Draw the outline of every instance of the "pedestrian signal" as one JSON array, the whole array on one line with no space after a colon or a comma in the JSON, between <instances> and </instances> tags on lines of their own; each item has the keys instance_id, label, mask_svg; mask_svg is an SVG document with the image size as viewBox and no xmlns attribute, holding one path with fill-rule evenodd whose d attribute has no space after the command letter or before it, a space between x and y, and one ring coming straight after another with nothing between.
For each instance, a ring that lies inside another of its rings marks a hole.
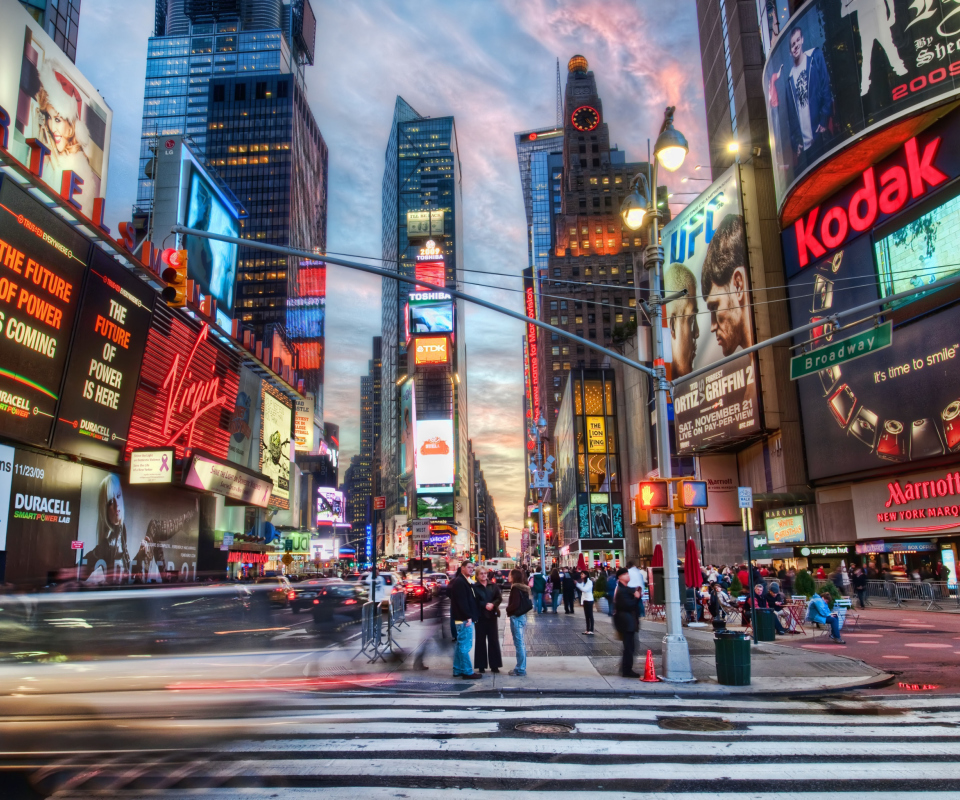
<instances>
[{"instance_id":1,"label":"pedestrian signal","mask_svg":"<svg viewBox=\"0 0 960 800\"><path fill-rule=\"evenodd\" d=\"M671 506L670 499L670 482L662 479L658 479L639 483L639 489L638 500L640 509L650 511L670 510Z\"/></svg>"},{"instance_id":2,"label":"pedestrian signal","mask_svg":"<svg viewBox=\"0 0 960 800\"><path fill-rule=\"evenodd\" d=\"M706 481L690 480L684 480L679 483L679 490L677 494L680 508L687 509L694 509L707 508L708 504L707 485Z\"/></svg>"},{"instance_id":3,"label":"pedestrian signal","mask_svg":"<svg viewBox=\"0 0 960 800\"><path fill-rule=\"evenodd\" d=\"M182 307L186 306L187 260L187 251L168 248L162 252L161 259L163 265L160 276L166 285L162 291L162 297L170 307Z\"/></svg>"}]
</instances>

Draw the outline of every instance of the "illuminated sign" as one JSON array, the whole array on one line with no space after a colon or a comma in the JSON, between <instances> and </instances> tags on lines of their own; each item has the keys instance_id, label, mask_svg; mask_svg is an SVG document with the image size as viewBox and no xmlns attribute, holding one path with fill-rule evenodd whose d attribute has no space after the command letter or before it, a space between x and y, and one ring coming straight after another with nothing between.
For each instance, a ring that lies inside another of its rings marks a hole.
<instances>
[{"instance_id":1,"label":"illuminated sign","mask_svg":"<svg viewBox=\"0 0 960 800\"><path fill-rule=\"evenodd\" d=\"M764 517L765 529L769 546L802 543L806 539L805 531L803 509L799 507L794 508L778 509L765 512Z\"/></svg>"},{"instance_id":2,"label":"illuminated sign","mask_svg":"<svg viewBox=\"0 0 960 800\"><path fill-rule=\"evenodd\" d=\"M658 509L664 509L669 510L671 506L670 498L671 486L669 481L657 479L639 483L639 504L641 509L649 511L654 511Z\"/></svg>"},{"instance_id":3,"label":"illuminated sign","mask_svg":"<svg viewBox=\"0 0 960 800\"><path fill-rule=\"evenodd\" d=\"M541 416L541 402L539 378L539 355L537 333L537 326L531 323L527 323L527 344L529 359L533 415L535 423ZM525 290L525 309L527 318L537 319L536 306L536 299L532 285L528 285Z\"/></svg>"},{"instance_id":4,"label":"illuminated sign","mask_svg":"<svg viewBox=\"0 0 960 800\"><path fill-rule=\"evenodd\" d=\"M156 449L154 450L134 450L130 455L128 482L132 485L145 484L172 484L175 464L175 453L173 449Z\"/></svg>"},{"instance_id":5,"label":"illuminated sign","mask_svg":"<svg viewBox=\"0 0 960 800\"><path fill-rule=\"evenodd\" d=\"M312 394L302 398L297 396L294 423L294 431L295 447L297 452L312 452L314 448L314 433L315 399Z\"/></svg>"},{"instance_id":6,"label":"illuminated sign","mask_svg":"<svg viewBox=\"0 0 960 800\"><path fill-rule=\"evenodd\" d=\"M240 356L211 340L209 327L159 304L155 310L153 323L149 332L128 438L128 449L174 446L178 457L183 459L186 449L199 448L219 458L227 457L239 385Z\"/></svg>"},{"instance_id":7,"label":"illuminated sign","mask_svg":"<svg viewBox=\"0 0 960 800\"><path fill-rule=\"evenodd\" d=\"M411 335L454 333L454 306L448 295L436 291L428 293L415 293L410 295L409 310L409 326Z\"/></svg>"},{"instance_id":8,"label":"illuminated sign","mask_svg":"<svg viewBox=\"0 0 960 800\"><path fill-rule=\"evenodd\" d=\"M960 471L939 469L905 476L856 484L851 488L857 538L864 539L922 533L939 533L960 530Z\"/></svg>"},{"instance_id":9,"label":"illuminated sign","mask_svg":"<svg viewBox=\"0 0 960 800\"><path fill-rule=\"evenodd\" d=\"M415 471L417 487L443 485L453 485L455 467L453 437L453 421L449 419L431 420L416 419L415 428Z\"/></svg>"},{"instance_id":10,"label":"illuminated sign","mask_svg":"<svg viewBox=\"0 0 960 800\"><path fill-rule=\"evenodd\" d=\"M444 364L448 363L449 357L448 345L449 341L446 337L440 337L436 338L420 338L415 341L415 364L419 365L428 364Z\"/></svg>"},{"instance_id":11,"label":"illuminated sign","mask_svg":"<svg viewBox=\"0 0 960 800\"><path fill-rule=\"evenodd\" d=\"M261 385L261 416L260 471L273 481L271 497L273 504L282 509L289 509L290 490L291 434L293 410L291 401L264 380Z\"/></svg>"},{"instance_id":12,"label":"illuminated sign","mask_svg":"<svg viewBox=\"0 0 960 800\"><path fill-rule=\"evenodd\" d=\"M443 287L446 283L446 268L441 255L439 260L429 260L421 261L419 256L415 269L415 276L418 282L423 282ZM415 287L416 293L436 291L418 283ZM433 259L437 257L429 257Z\"/></svg>"},{"instance_id":13,"label":"illuminated sign","mask_svg":"<svg viewBox=\"0 0 960 800\"><path fill-rule=\"evenodd\" d=\"M325 337L325 297L294 297L287 300L286 317L286 326L288 335L294 339L312 339Z\"/></svg>"},{"instance_id":14,"label":"illuminated sign","mask_svg":"<svg viewBox=\"0 0 960 800\"><path fill-rule=\"evenodd\" d=\"M321 487L317 489L316 512L316 522L318 526L331 525L341 525L345 523L346 509L346 502L343 492L331 488Z\"/></svg>"},{"instance_id":15,"label":"illuminated sign","mask_svg":"<svg viewBox=\"0 0 960 800\"><path fill-rule=\"evenodd\" d=\"M444 236L444 210L421 210L419 211L407 211L407 238L412 239L433 236Z\"/></svg>"},{"instance_id":16,"label":"illuminated sign","mask_svg":"<svg viewBox=\"0 0 960 800\"><path fill-rule=\"evenodd\" d=\"M227 559L228 563L265 564L273 558L269 553L260 553L244 551L229 551Z\"/></svg>"},{"instance_id":17,"label":"illuminated sign","mask_svg":"<svg viewBox=\"0 0 960 800\"><path fill-rule=\"evenodd\" d=\"M155 293L148 285L99 249L95 249L80 303L75 332L52 444L55 450L77 454L111 465L119 464L126 442L142 359L152 316Z\"/></svg>"},{"instance_id":18,"label":"illuminated sign","mask_svg":"<svg viewBox=\"0 0 960 800\"><path fill-rule=\"evenodd\" d=\"M605 420L603 417L586 417L587 441L587 453L602 453L606 452L606 443Z\"/></svg>"},{"instance_id":19,"label":"illuminated sign","mask_svg":"<svg viewBox=\"0 0 960 800\"><path fill-rule=\"evenodd\" d=\"M48 444L56 413L72 330L78 309L89 245L85 239L20 189L5 175L0 180L0 432L22 441L43 445Z\"/></svg>"},{"instance_id":20,"label":"illuminated sign","mask_svg":"<svg viewBox=\"0 0 960 800\"><path fill-rule=\"evenodd\" d=\"M693 509L708 508L708 494L706 481L690 480L679 481L677 496L680 508Z\"/></svg>"},{"instance_id":21,"label":"illuminated sign","mask_svg":"<svg viewBox=\"0 0 960 800\"><path fill-rule=\"evenodd\" d=\"M417 514L418 518L432 517L438 519L452 519L454 515L454 502L453 487L451 486L417 495Z\"/></svg>"},{"instance_id":22,"label":"illuminated sign","mask_svg":"<svg viewBox=\"0 0 960 800\"><path fill-rule=\"evenodd\" d=\"M271 482L241 469L234 465L213 460L202 455L198 454L193 457L184 482L186 486L215 493L236 501L266 509L269 502L272 488Z\"/></svg>"}]
</instances>

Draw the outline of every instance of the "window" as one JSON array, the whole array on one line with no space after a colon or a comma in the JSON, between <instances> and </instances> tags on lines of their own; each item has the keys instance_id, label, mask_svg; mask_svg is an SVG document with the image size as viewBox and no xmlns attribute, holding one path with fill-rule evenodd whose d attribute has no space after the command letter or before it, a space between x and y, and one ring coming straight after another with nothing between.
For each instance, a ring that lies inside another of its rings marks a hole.
<instances>
[{"instance_id":1,"label":"window","mask_svg":"<svg viewBox=\"0 0 960 800\"><path fill-rule=\"evenodd\" d=\"M595 245L598 249L602 249L603 245L603 240L601 239L597 239L595 243Z\"/></svg>"},{"instance_id":2,"label":"window","mask_svg":"<svg viewBox=\"0 0 960 800\"><path fill-rule=\"evenodd\" d=\"M560 350L559 346L553 346L551 350L551 354L554 356L559 356L560 354Z\"/></svg>"},{"instance_id":3,"label":"window","mask_svg":"<svg viewBox=\"0 0 960 800\"><path fill-rule=\"evenodd\" d=\"M246 101L246 93L245 91L246 87L246 83L237 83L234 88L234 101Z\"/></svg>"},{"instance_id":4,"label":"window","mask_svg":"<svg viewBox=\"0 0 960 800\"><path fill-rule=\"evenodd\" d=\"M641 246L641 240L638 236L638 238L634 238L633 243L635 247L637 247Z\"/></svg>"},{"instance_id":5,"label":"window","mask_svg":"<svg viewBox=\"0 0 960 800\"><path fill-rule=\"evenodd\" d=\"M590 243L589 245L589 240L584 240L582 243L582 248L585 249L589 249Z\"/></svg>"},{"instance_id":6,"label":"window","mask_svg":"<svg viewBox=\"0 0 960 800\"><path fill-rule=\"evenodd\" d=\"M581 232L583 235L587 235L588 233L588 229L585 225L581 227Z\"/></svg>"},{"instance_id":7,"label":"window","mask_svg":"<svg viewBox=\"0 0 960 800\"><path fill-rule=\"evenodd\" d=\"M554 268L553 272L553 276L556 278L560 278L561 276L561 272L560 268ZM561 307L565 307L565 304L564 306Z\"/></svg>"},{"instance_id":8,"label":"window","mask_svg":"<svg viewBox=\"0 0 960 800\"><path fill-rule=\"evenodd\" d=\"M590 185L594 185L594 186L598 184L598 180L596 177L592 177L589 179Z\"/></svg>"},{"instance_id":9,"label":"window","mask_svg":"<svg viewBox=\"0 0 960 800\"><path fill-rule=\"evenodd\" d=\"M557 301L551 301L550 306L550 310L555 311L557 310L558 306L558 305Z\"/></svg>"},{"instance_id":10,"label":"window","mask_svg":"<svg viewBox=\"0 0 960 800\"><path fill-rule=\"evenodd\" d=\"M570 228L570 235L572 236L576 236L577 234L577 229L575 226Z\"/></svg>"},{"instance_id":11,"label":"window","mask_svg":"<svg viewBox=\"0 0 960 800\"><path fill-rule=\"evenodd\" d=\"M594 208L599 208L600 206L600 199L599 197L596 197L592 198L592 204Z\"/></svg>"},{"instance_id":12,"label":"window","mask_svg":"<svg viewBox=\"0 0 960 800\"><path fill-rule=\"evenodd\" d=\"M594 313L589 313L588 316L588 323L591 324L595 324L596 320L596 314Z\"/></svg>"},{"instance_id":13,"label":"window","mask_svg":"<svg viewBox=\"0 0 960 800\"><path fill-rule=\"evenodd\" d=\"M582 314L577 314L575 318L576 325L577 324L582 324L583 322L583 318Z\"/></svg>"},{"instance_id":14,"label":"window","mask_svg":"<svg viewBox=\"0 0 960 800\"><path fill-rule=\"evenodd\" d=\"M591 152L594 153L598 153L599 149L598 144L593 144L591 148Z\"/></svg>"},{"instance_id":15,"label":"window","mask_svg":"<svg viewBox=\"0 0 960 800\"><path fill-rule=\"evenodd\" d=\"M215 85L213 88L213 102L224 102L225 98L225 87L222 85Z\"/></svg>"},{"instance_id":16,"label":"window","mask_svg":"<svg viewBox=\"0 0 960 800\"><path fill-rule=\"evenodd\" d=\"M618 175L616 176L615 177L615 184L621 184L622 182L622 176Z\"/></svg>"},{"instance_id":17,"label":"window","mask_svg":"<svg viewBox=\"0 0 960 800\"><path fill-rule=\"evenodd\" d=\"M609 238L608 240L607 238L607 247L610 248L614 248L615 246L615 241L613 238Z\"/></svg>"},{"instance_id":18,"label":"window","mask_svg":"<svg viewBox=\"0 0 960 800\"><path fill-rule=\"evenodd\" d=\"M617 312L615 315L615 322L618 323L623 323L623 316L622 312Z\"/></svg>"},{"instance_id":19,"label":"window","mask_svg":"<svg viewBox=\"0 0 960 800\"><path fill-rule=\"evenodd\" d=\"M562 351L562 355L567 356L569 355L570 351L570 350L569 346L563 346Z\"/></svg>"},{"instance_id":20,"label":"window","mask_svg":"<svg viewBox=\"0 0 960 800\"><path fill-rule=\"evenodd\" d=\"M568 316L565 315L561 315L560 320L560 325L564 325L568 324Z\"/></svg>"},{"instance_id":21,"label":"window","mask_svg":"<svg viewBox=\"0 0 960 800\"><path fill-rule=\"evenodd\" d=\"M552 367L553 371L559 371L560 367L560 363L559 361L555 361L552 363Z\"/></svg>"},{"instance_id":22,"label":"window","mask_svg":"<svg viewBox=\"0 0 960 800\"><path fill-rule=\"evenodd\" d=\"M283 81L277 83L277 90L276 94L277 98L283 99L288 97L288 83Z\"/></svg>"},{"instance_id":23,"label":"window","mask_svg":"<svg viewBox=\"0 0 960 800\"><path fill-rule=\"evenodd\" d=\"M586 277L591 277L592 275L592 267L586 267L584 271Z\"/></svg>"},{"instance_id":24,"label":"window","mask_svg":"<svg viewBox=\"0 0 960 800\"><path fill-rule=\"evenodd\" d=\"M619 267L615 265L614 264L611 268L611 274L615 275L620 273L619 272ZM610 243L611 248L613 246L612 242L614 241L610 239L611 245Z\"/></svg>"},{"instance_id":25,"label":"window","mask_svg":"<svg viewBox=\"0 0 960 800\"><path fill-rule=\"evenodd\" d=\"M556 377L552 380L554 381L554 386L558 388L561 384L561 380L563 380L559 377Z\"/></svg>"},{"instance_id":26,"label":"window","mask_svg":"<svg viewBox=\"0 0 960 800\"><path fill-rule=\"evenodd\" d=\"M559 321L557 316L551 316L550 319L550 324L555 326L556 325L557 325Z\"/></svg>"},{"instance_id":27,"label":"window","mask_svg":"<svg viewBox=\"0 0 960 800\"><path fill-rule=\"evenodd\" d=\"M600 267L599 270L599 275L604 276L606 275L606 268L604 267Z\"/></svg>"},{"instance_id":28,"label":"window","mask_svg":"<svg viewBox=\"0 0 960 800\"><path fill-rule=\"evenodd\" d=\"M581 153L586 153L586 146L585 144L581 144L578 149L580 154Z\"/></svg>"},{"instance_id":29,"label":"window","mask_svg":"<svg viewBox=\"0 0 960 800\"><path fill-rule=\"evenodd\" d=\"M560 309L562 310L566 310L567 308L567 302L566 300L562 300L561 302L560 300Z\"/></svg>"},{"instance_id":30,"label":"window","mask_svg":"<svg viewBox=\"0 0 960 800\"><path fill-rule=\"evenodd\" d=\"M603 185L609 185L610 181L609 177L605 176L604 176L602 180Z\"/></svg>"}]
</instances>

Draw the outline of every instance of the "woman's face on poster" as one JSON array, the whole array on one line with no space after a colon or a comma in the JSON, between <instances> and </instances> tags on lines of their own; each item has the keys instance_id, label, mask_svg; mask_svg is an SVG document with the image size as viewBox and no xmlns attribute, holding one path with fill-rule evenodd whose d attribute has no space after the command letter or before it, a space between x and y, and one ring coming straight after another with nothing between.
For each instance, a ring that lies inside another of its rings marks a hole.
<instances>
[{"instance_id":1,"label":"woman's face on poster","mask_svg":"<svg viewBox=\"0 0 960 800\"><path fill-rule=\"evenodd\" d=\"M59 114L59 112L50 105L43 111L46 121L46 125L50 133L58 152L63 152L67 145L68 140L73 136L73 127L69 120Z\"/></svg>"},{"instance_id":2,"label":"woman's face on poster","mask_svg":"<svg viewBox=\"0 0 960 800\"><path fill-rule=\"evenodd\" d=\"M108 522L111 527L117 527L122 521L122 500L117 497L108 499L106 507Z\"/></svg>"}]
</instances>

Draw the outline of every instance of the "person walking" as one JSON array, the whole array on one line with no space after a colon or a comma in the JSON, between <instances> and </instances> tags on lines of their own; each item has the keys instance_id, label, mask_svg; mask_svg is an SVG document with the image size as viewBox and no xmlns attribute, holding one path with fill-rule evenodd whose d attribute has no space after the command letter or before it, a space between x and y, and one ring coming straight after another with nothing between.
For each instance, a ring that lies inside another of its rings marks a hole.
<instances>
[{"instance_id":1,"label":"person walking","mask_svg":"<svg viewBox=\"0 0 960 800\"><path fill-rule=\"evenodd\" d=\"M536 572L530 580L529 586L532 590L534 607L537 614L541 614L545 612L544 605L544 594L546 590L546 579L541 573Z\"/></svg>"},{"instance_id":2,"label":"person walking","mask_svg":"<svg viewBox=\"0 0 960 800\"><path fill-rule=\"evenodd\" d=\"M581 601L584 611L586 626L585 635L594 635L594 616L593 612L594 600L593 589L594 585L587 571L581 573L581 581L576 583L576 587L581 593Z\"/></svg>"},{"instance_id":3,"label":"person walking","mask_svg":"<svg viewBox=\"0 0 960 800\"><path fill-rule=\"evenodd\" d=\"M473 641L475 623L479 616L476 599L470 580L473 574L474 566L470 561L462 565L458 574L450 583L448 587L451 617L455 626L455 653L453 665L453 676L468 679L478 679L482 676L472 670L470 654Z\"/></svg>"},{"instance_id":4,"label":"person walking","mask_svg":"<svg viewBox=\"0 0 960 800\"><path fill-rule=\"evenodd\" d=\"M490 581L490 570L482 565L477 572L477 582L473 587L477 602L479 615L476 624L476 641L474 653L474 666L482 676L488 666L493 674L497 674L502 666L502 657L500 648L498 619L500 615L500 606L502 602L502 592L496 584Z\"/></svg>"},{"instance_id":5,"label":"person walking","mask_svg":"<svg viewBox=\"0 0 960 800\"><path fill-rule=\"evenodd\" d=\"M526 676L526 656L524 636L524 629L526 625L526 614L533 609L533 604L530 598L530 589L524 581L522 573L517 569L513 569L510 574L511 586L506 611L509 621L517 659L516 667L508 673L513 676Z\"/></svg>"},{"instance_id":6,"label":"person walking","mask_svg":"<svg viewBox=\"0 0 960 800\"><path fill-rule=\"evenodd\" d=\"M561 583L565 614L571 614L575 613L574 603L575 599L576 579L573 570L568 568L563 571L561 578Z\"/></svg>"},{"instance_id":7,"label":"person walking","mask_svg":"<svg viewBox=\"0 0 960 800\"><path fill-rule=\"evenodd\" d=\"M632 590L640 589L640 596L637 609L638 619L645 616L645 610L642 597L647 584L645 571L642 568L635 566L634 562L628 561L627 566L630 578L627 586Z\"/></svg>"},{"instance_id":8,"label":"person walking","mask_svg":"<svg viewBox=\"0 0 960 800\"><path fill-rule=\"evenodd\" d=\"M867 574L861 565L856 565L852 579L852 587L857 596L859 608L864 609L866 606L867 584Z\"/></svg>"},{"instance_id":9,"label":"person walking","mask_svg":"<svg viewBox=\"0 0 960 800\"><path fill-rule=\"evenodd\" d=\"M562 580L558 569L554 567L551 572L549 578L552 609L555 615L557 611L561 597L562 591Z\"/></svg>"},{"instance_id":10,"label":"person walking","mask_svg":"<svg viewBox=\"0 0 960 800\"><path fill-rule=\"evenodd\" d=\"M637 604L640 598L640 589L632 590L628 587L629 579L629 573L627 568L620 568L616 574L617 585L614 594L614 604L616 608L614 624L623 641L623 649L621 665L621 676L627 678L637 678L641 677L633 669L636 631L638 627Z\"/></svg>"}]
</instances>

